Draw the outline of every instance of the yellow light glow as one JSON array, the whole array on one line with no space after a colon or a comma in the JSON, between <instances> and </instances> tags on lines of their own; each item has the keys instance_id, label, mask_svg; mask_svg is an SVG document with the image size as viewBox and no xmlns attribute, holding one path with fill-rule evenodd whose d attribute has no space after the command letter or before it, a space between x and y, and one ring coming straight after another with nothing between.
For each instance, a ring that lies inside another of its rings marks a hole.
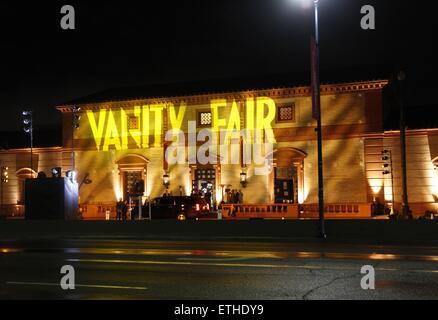
<instances>
[{"instance_id":1,"label":"yellow light glow","mask_svg":"<svg viewBox=\"0 0 438 320\"><path fill-rule=\"evenodd\" d=\"M97 115L91 111L87 111L88 120L97 150L109 151L109 149L122 150L130 149L131 144L129 138L136 144L132 148L150 148L150 135L154 136L153 147L162 147L163 143L164 111L168 107L169 125L169 132L181 132L187 106L183 101L177 110L172 103L168 104L160 103L150 105L134 106L132 111L121 108L116 110L108 109L101 109ZM251 163L251 148L253 140L252 134L256 131L258 139L262 140L264 136L270 145L276 142L271 123L275 120L276 112L275 101L267 97L259 97L246 99L246 120L247 128L241 128L241 114L240 103L234 99L230 101L226 99L214 99L210 101L210 105L212 114L211 141L204 139L208 129L200 131L197 135L198 141L207 141L209 153L214 153L213 157L217 159L218 146L233 144L230 154L234 155L232 163L239 162L241 135L245 141L245 158ZM134 116L136 120L137 126L132 129L129 124ZM227 112L227 107L229 112L228 118L221 115ZM198 155L204 152L201 145ZM217 133L221 131L221 136ZM188 148L190 149L190 142Z\"/></svg>"},{"instance_id":2,"label":"yellow light glow","mask_svg":"<svg viewBox=\"0 0 438 320\"><path fill-rule=\"evenodd\" d=\"M151 105L150 107L150 111L155 113L154 138L155 136L154 146L156 147L160 147L161 145L162 128L163 122L163 111L166 106L167 105L161 104L157 104L155 105Z\"/></svg>"},{"instance_id":3,"label":"yellow light glow","mask_svg":"<svg viewBox=\"0 0 438 320\"><path fill-rule=\"evenodd\" d=\"M112 110L110 110L108 114L108 119L106 132L104 141L103 150L103 151L107 151L109 150L109 146L114 145L116 150L120 150L122 149L121 144L119 133L116 124Z\"/></svg>"},{"instance_id":4,"label":"yellow light glow","mask_svg":"<svg viewBox=\"0 0 438 320\"><path fill-rule=\"evenodd\" d=\"M102 108L99 112L99 117L98 126L96 123L95 116L94 118L94 113L91 111L87 111L87 115L92 132L93 136L95 140L97 150L100 150L101 141L102 141L105 122L106 116L106 110Z\"/></svg>"},{"instance_id":5,"label":"yellow light glow","mask_svg":"<svg viewBox=\"0 0 438 320\"><path fill-rule=\"evenodd\" d=\"M181 130L186 110L186 104L182 102L179 108L178 114L176 114L175 106L171 103L169 107L169 112L170 124L172 128L172 130Z\"/></svg>"},{"instance_id":6,"label":"yellow light glow","mask_svg":"<svg viewBox=\"0 0 438 320\"><path fill-rule=\"evenodd\" d=\"M382 189L383 185L383 179L368 179L369 186L370 186L372 190L374 195L375 195L379 194Z\"/></svg>"},{"instance_id":7,"label":"yellow light glow","mask_svg":"<svg viewBox=\"0 0 438 320\"><path fill-rule=\"evenodd\" d=\"M275 103L272 99L265 97L257 97L257 107L256 128L259 130L264 130L267 138L267 142L272 144L276 143L276 142L272 127L272 123L275 119L276 115L276 107ZM265 116L266 106L268 111L266 118ZM259 137L261 138L261 134Z\"/></svg>"},{"instance_id":8,"label":"yellow light glow","mask_svg":"<svg viewBox=\"0 0 438 320\"><path fill-rule=\"evenodd\" d=\"M118 172L118 168L115 168L112 173L113 186L114 194L115 196L117 201L122 198L123 198L123 193L120 181L120 176Z\"/></svg>"}]
</instances>

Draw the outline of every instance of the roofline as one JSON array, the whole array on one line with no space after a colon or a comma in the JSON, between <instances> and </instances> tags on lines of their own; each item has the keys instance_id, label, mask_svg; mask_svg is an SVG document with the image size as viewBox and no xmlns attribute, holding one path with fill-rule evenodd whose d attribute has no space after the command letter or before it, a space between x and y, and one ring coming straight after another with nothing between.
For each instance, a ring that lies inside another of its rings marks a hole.
<instances>
[{"instance_id":1,"label":"roofline","mask_svg":"<svg viewBox=\"0 0 438 320\"><path fill-rule=\"evenodd\" d=\"M33 148L33 152L35 153L46 152L56 152L63 151L67 148L65 148L61 146L52 146L50 147L43 147ZM29 153L30 151L30 147L24 147L22 148L0 149L0 154L15 153Z\"/></svg>"},{"instance_id":2,"label":"roofline","mask_svg":"<svg viewBox=\"0 0 438 320\"><path fill-rule=\"evenodd\" d=\"M111 104L136 103L141 104L170 103L176 103L182 100L192 104L201 104L208 100L213 98L217 99L222 98L243 98L259 96L281 97L282 96L310 96L310 86L299 86L295 87L284 87L265 89L257 89L238 91L220 92L216 92L179 96L154 97L144 98L138 98L118 100L105 100L93 102L72 104L65 104L56 106L56 108L63 113L71 112L72 106L78 106L86 110L95 109L97 105L113 103ZM389 83L389 80L379 80L363 81L342 83L326 84L321 84L321 95L351 92L376 90L380 90Z\"/></svg>"}]
</instances>

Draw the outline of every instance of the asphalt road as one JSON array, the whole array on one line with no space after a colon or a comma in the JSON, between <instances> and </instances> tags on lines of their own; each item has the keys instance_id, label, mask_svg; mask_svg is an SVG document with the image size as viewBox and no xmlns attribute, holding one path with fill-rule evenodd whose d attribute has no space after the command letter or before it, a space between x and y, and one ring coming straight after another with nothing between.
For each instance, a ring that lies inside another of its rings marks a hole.
<instances>
[{"instance_id":1,"label":"asphalt road","mask_svg":"<svg viewBox=\"0 0 438 320\"><path fill-rule=\"evenodd\" d=\"M314 299L438 299L438 247L346 245L321 243L283 243L196 241L110 240L89 240L0 241L0 299L105 299L202 300ZM61 275L60 270L63 265L74 266L76 289L63 291L60 285ZM375 269L375 290L362 290L361 285L361 268L365 265L372 265Z\"/></svg>"}]
</instances>

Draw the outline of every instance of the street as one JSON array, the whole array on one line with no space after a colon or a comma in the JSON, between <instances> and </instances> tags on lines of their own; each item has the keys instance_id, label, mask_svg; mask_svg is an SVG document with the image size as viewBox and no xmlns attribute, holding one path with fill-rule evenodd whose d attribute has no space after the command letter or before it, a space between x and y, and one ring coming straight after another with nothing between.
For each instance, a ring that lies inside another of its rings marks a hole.
<instances>
[{"instance_id":1,"label":"street","mask_svg":"<svg viewBox=\"0 0 438 320\"><path fill-rule=\"evenodd\" d=\"M312 242L298 243L231 241L189 241L88 239L40 240L0 240L0 299L126 299L185 300L284 299L288 300L341 299L436 299L438 295L438 246L355 245ZM63 291L60 286L60 281L63 276L60 272L62 265L72 265L75 271L75 289ZM375 269L375 290L362 290L361 285L361 268L365 265L372 265Z\"/></svg>"}]
</instances>

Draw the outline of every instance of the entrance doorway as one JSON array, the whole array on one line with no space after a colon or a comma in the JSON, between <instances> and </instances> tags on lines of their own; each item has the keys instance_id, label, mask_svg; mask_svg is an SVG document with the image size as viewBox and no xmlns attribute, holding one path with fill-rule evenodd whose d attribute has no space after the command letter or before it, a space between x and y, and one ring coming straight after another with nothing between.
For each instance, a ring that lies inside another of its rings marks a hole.
<instances>
[{"instance_id":1,"label":"entrance doorway","mask_svg":"<svg viewBox=\"0 0 438 320\"><path fill-rule=\"evenodd\" d=\"M214 203L213 199L215 199L215 194L216 170L212 168L206 169L195 169L194 180L192 180L192 194L200 196L205 198L211 207L213 207Z\"/></svg>"},{"instance_id":2,"label":"entrance doorway","mask_svg":"<svg viewBox=\"0 0 438 320\"><path fill-rule=\"evenodd\" d=\"M140 155L130 154L126 155L116 162L118 166L119 176L119 181L116 192L118 198L123 198L123 200L129 200L130 195L139 194L144 195L146 183L147 173L147 165L149 160Z\"/></svg>"},{"instance_id":3,"label":"entrance doorway","mask_svg":"<svg viewBox=\"0 0 438 320\"><path fill-rule=\"evenodd\" d=\"M124 184L123 189L124 195L124 199L128 199L130 195L132 195L138 193L139 189L139 183L144 183L143 180L143 171L139 170L135 170L137 171L124 171L123 173L124 175L123 180Z\"/></svg>"},{"instance_id":4,"label":"entrance doorway","mask_svg":"<svg viewBox=\"0 0 438 320\"><path fill-rule=\"evenodd\" d=\"M275 190L274 191L275 203L298 203L298 196L297 179L298 181L297 171L296 167L292 166L293 167L276 167L275 169L274 186Z\"/></svg>"}]
</instances>

